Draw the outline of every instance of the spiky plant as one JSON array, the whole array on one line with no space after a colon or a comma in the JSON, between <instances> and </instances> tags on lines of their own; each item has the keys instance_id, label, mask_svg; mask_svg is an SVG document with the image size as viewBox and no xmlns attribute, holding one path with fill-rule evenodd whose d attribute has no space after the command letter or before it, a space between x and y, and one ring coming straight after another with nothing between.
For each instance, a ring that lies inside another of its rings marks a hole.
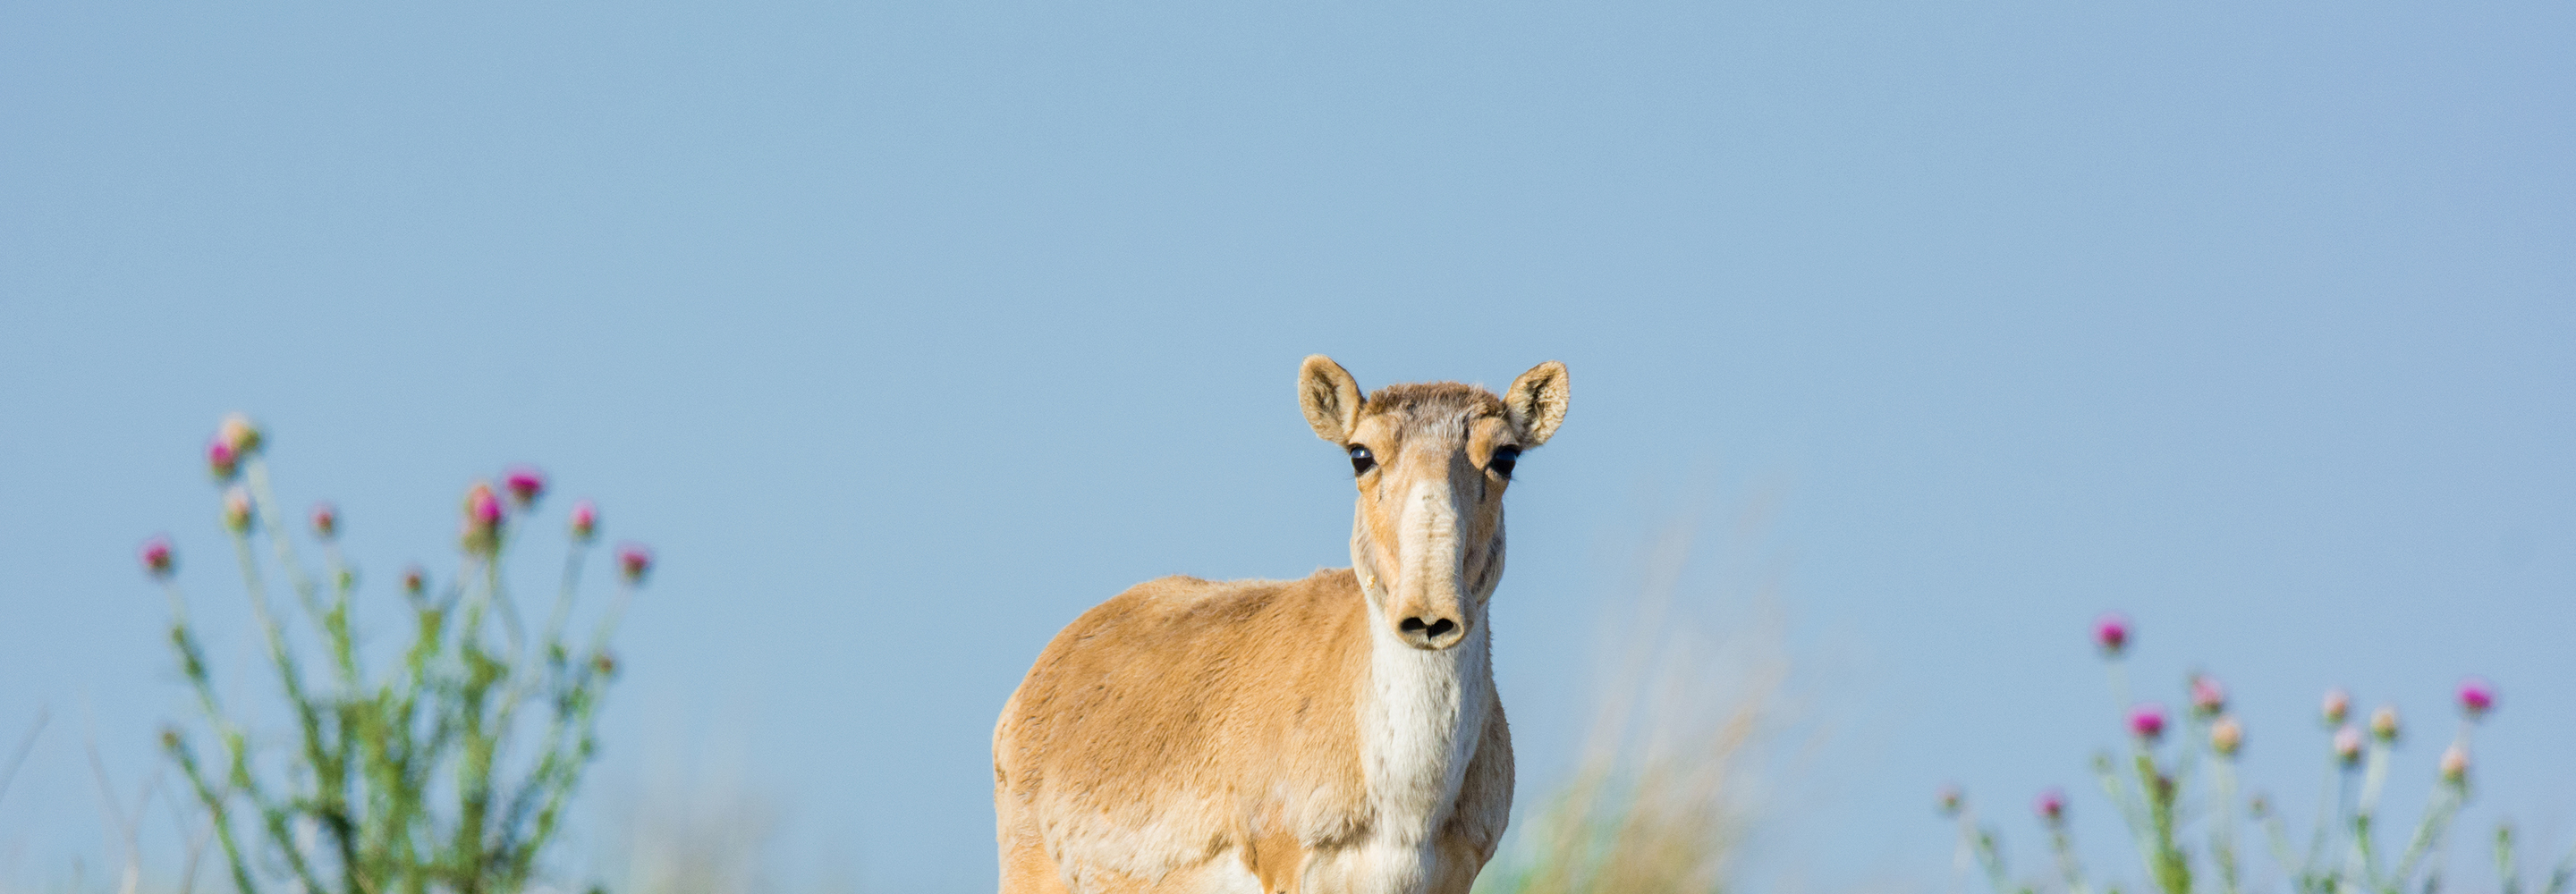
<instances>
[{"instance_id":1,"label":"spiky plant","mask_svg":"<svg viewBox=\"0 0 2576 894\"><path fill-rule=\"evenodd\" d=\"M498 488L478 481L464 499L460 568L439 586L415 566L402 579L408 645L395 660L372 666L355 629L357 574L339 551L340 516L328 503L313 510L310 531L324 552L323 574L308 573L271 489L261 429L238 415L227 418L206 454L222 493L223 516L270 669L295 724L290 747L262 755L258 737L221 698L177 581L175 551L163 537L145 544L142 563L166 591L172 615L170 639L215 751L201 756L197 737L174 725L161 736L204 810L240 894L276 889L321 894L511 894L529 886L597 749L596 718L617 666L607 646L620 616L651 567L651 554L638 546L620 548L618 592L586 639L568 630L598 515L585 501L569 517L570 541L554 606L543 629L529 636L507 585L506 561L545 491L545 477L529 468L511 470ZM323 650L324 672L309 676L268 587L274 567ZM263 564L256 544L265 539L275 564Z\"/></svg>"}]
</instances>

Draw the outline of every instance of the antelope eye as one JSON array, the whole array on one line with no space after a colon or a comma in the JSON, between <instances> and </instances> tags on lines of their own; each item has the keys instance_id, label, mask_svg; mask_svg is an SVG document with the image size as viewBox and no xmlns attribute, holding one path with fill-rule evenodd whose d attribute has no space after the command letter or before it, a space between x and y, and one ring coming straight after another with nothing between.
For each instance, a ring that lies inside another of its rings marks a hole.
<instances>
[{"instance_id":1,"label":"antelope eye","mask_svg":"<svg viewBox=\"0 0 2576 894\"><path fill-rule=\"evenodd\" d=\"M1511 478L1517 459L1521 452L1519 448L1512 446L1505 446L1495 450L1489 462L1489 468L1498 475L1507 480Z\"/></svg>"},{"instance_id":2,"label":"antelope eye","mask_svg":"<svg viewBox=\"0 0 2576 894\"><path fill-rule=\"evenodd\" d=\"M1354 444L1348 447L1349 456L1354 469L1355 476L1367 473L1376 464L1373 455L1369 449L1364 446Z\"/></svg>"}]
</instances>

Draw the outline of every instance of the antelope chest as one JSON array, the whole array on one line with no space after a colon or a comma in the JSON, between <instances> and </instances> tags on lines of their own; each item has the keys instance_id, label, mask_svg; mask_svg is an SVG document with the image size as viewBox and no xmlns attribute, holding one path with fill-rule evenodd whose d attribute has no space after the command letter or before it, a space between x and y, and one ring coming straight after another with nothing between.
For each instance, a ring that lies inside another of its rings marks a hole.
<instances>
[{"instance_id":1,"label":"antelope chest","mask_svg":"<svg viewBox=\"0 0 2576 894\"><path fill-rule=\"evenodd\" d=\"M1445 875L1438 833L1460 807L1461 789L1483 734L1492 700L1487 635L1480 627L1454 650L1434 652L1410 648L1391 640L1373 644L1369 693L1361 702L1361 754L1369 816L1353 839L1311 854L1302 874L1302 890L1315 894L1407 894L1424 891ZM1385 624L1371 624L1373 631L1386 631Z\"/></svg>"}]
</instances>

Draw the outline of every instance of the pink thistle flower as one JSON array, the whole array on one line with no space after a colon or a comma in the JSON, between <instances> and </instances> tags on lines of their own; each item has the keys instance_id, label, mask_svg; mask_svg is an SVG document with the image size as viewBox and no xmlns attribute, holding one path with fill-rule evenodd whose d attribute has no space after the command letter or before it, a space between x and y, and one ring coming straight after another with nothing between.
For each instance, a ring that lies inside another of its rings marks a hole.
<instances>
[{"instance_id":1,"label":"pink thistle flower","mask_svg":"<svg viewBox=\"0 0 2576 894\"><path fill-rule=\"evenodd\" d=\"M2204 717L2217 715L2223 711L2226 705L2227 695L2224 687L2216 678L2203 674L2194 674L2189 681L2189 696L2194 711Z\"/></svg>"},{"instance_id":2,"label":"pink thistle flower","mask_svg":"<svg viewBox=\"0 0 2576 894\"><path fill-rule=\"evenodd\" d=\"M2159 703L2141 703L2133 709L2129 719L2130 730L2134 736L2151 743L2160 739L2166 724L2166 711Z\"/></svg>"},{"instance_id":3,"label":"pink thistle flower","mask_svg":"<svg viewBox=\"0 0 2576 894\"><path fill-rule=\"evenodd\" d=\"M2065 797L2061 789L2051 788L2042 792L2034 802L2034 812L2051 826L2063 822L2065 807Z\"/></svg>"},{"instance_id":4,"label":"pink thistle flower","mask_svg":"<svg viewBox=\"0 0 2576 894\"><path fill-rule=\"evenodd\" d=\"M2117 657L2123 653L2130 637L2130 625L2125 617L2115 612L2106 614L2097 620L2095 631L2095 642L2106 656Z\"/></svg>"},{"instance_id":5,"label":"pink thistle flower","mask_svg":"<svg viewBox=\"0 0 2576 894\"><path fill-rule=\"evenodd\" d=\"M207 460L210 473L218 483L229 483L239 474L239 453L229 444L219 438L209 443L207 451Z\"/></svg>"},{"instance_id":6,"label":"pink thistle flower","mask_svg":"<svg viewBox=\"0 0 2576 894\"><path fill-rule=\"evenodd\" d=\"M2340 688L2331 689L2324 695L2321 705L2321 715L2328 727L2342 724L2349 714L2351 699L2347 691Z\"/></svg>"},{"instance_id":7,"label":"pink thistle flower","mask_svg":"<svg viewBox=\"0 0 2576 894\"><path fill-rule=\"evenodd\" d=\"M1946 784L1938 791L1937 800L1939 812L1946 817L1955 816L1962 810L1964 802L1964 794L1956 784Z\"/></svg>"},{"instance_id":8,"label":"pink thistle flower","mask_svg":"<svg viewBox=\"0 0 2576 894\"><path fill-rule=\"evenodd\" d=\"M2393 706L2382 706L2374 711L2369 721L2370 731L2373 736L2383 742L2394 742L2399 736L2401 732L2398 713Z\"/></svg>"},{"instance_id":9,"label":"pink thistle flower","mask_svg":"<svg viewBox=\"0 0 2576 894\"><path fill-rule=\"evenodd\" d=\"M156 536L146 541L139 550L140 562L150 575L157 579L166 579L175 571L175 554L173 546L166 537Z\"/></svg>"},{"instance_id":10,"label":"pink thistle flower","mask_svg":"<svg viewBox=\"0 0 2576 894\"><path fill-rule=\"evenodd\" d=\"M466 521L471 525L484 528L494 528L501 524L504 514L503 506L488 482L477 482L468 489L463 506Z\"/></svg>"},{"instance_id":11,"label":"pink thistle flower","mask_svg":"<svg viewBox=\"0 0 2576 894\"><path fill-rule=\"evenodd\" d=\"M311 512L311 523L317 536L324 540L334 539L338 530L338 518L336 506L326 501L315 504Z\"/></svg>"},{"instance_id":12,"label":"pink thistle flower","mask_svg":"<svg viewBox=\"0 0 2576 894\"><path fill-rule=\"evenodd\" d=\"M246 533L249 529L254 512L252 499L246 490L237 485L227 489L223 497L223 521L227 529L237 534Z\"/></svg>"},{"instance_id":13,"label":"pink thistle flower","mask_svg":"<svg viewBox=\"0 0 2576 894\"><path fill-rule=\"evenodd\" d=\"M2220 716L2210 727L2211 748L2218 754L2224 757L2234 757L2241 747L2244 737L2244 731L2239 721L2232 716Z\"/></svg>"},{"instance_id":14,"label":"pink thistle flower","mask_svg":"<svg viewBox=\"0 0 2576 894\"><path fill-rule=\"evenodd\" d=\"M2332 748L2335 755L2342 764L2348 767L2356 763L2359 759L2362 751L2363 739L2361 730L2348 724L2338 728L2332 739Z\"/></svg>"},{"instance_id":15,"label":"pink thistle flower","mask_svg":"<svg viewBox=\"0 0 2576 894\"><path fill-rule=\"evenodd\" d=\"M597 522L597 511L595 506L590 500L582 500L575 503L570 513L570 532L577 541L588 542L595 536Z\"/></svg>"},{"instance_id":16,"label":"pink thistle flower","mask_svg":"<svg viewBox=\"0 0 2576 894\"><path fill-rule=\"evenodd\" d=\"M231 449L237 456L246 457L259 451L264 443L264 436L259 427L245 415L237 412L228 415L220 422L216 439Z\"/></svg>"},{"instance_id":17,"label":"pink thistle flower","mask_svg":"<svg viewBox=\"0 0 2576 894\"><path fill-rule=\"evenodd\" d=\"M505 486L520 507L530 506L543 495L546 485L546 480L542 472L533 466L519 465L508 470L504 477Z\"/></svg>"},{"instance_id":18,"label":"pink thistle flower","mask_svg":"<svg viewBox=\"0 0 2576 894\"><path fill-rule=\"evenodd\" d=\"M2447 748L2440 759L2439 768L2442 780L2454 785L2464 784L2469 767L2469 754L2464 746L2455 742Z\"/></svg>"},{"instance_id":19,"label":"pink thistle flower","mask_svg":"<svg viewBox=\"0 0 2576 894\"><path fill-rule=\"evenodd\" d=\"M497 550L504 512L501 502L489 483L478 481L469 487L462 506L463 516L460 538L466 551L476 555L488 555Z\"/></svg>"},{"instance_id":20,"label":"pink thistle flower","mask_svg":"<svg viewBox=\"0 0 2576 894\"><path fill-rule=\"evenodd\" d=\"M2477 720L2492 709L2495 696L2495 688L2484 679L2472 676L2466 679L2460 684L2458 695L2459 703L2465 715L2472 720Z\"/></svg>"},{"instance_id":21,"label":"pink thistle flower","mask_svg":"<svg viewBox=\"0 0 2576 894\"><path fill-rule=\"evenodd\" d=\"M653 564L654 556L649 548L639 544L627 543L618 547L618 559L622 576L629 584L640 584L648 574Z\"/></svg>"}]
</instances>

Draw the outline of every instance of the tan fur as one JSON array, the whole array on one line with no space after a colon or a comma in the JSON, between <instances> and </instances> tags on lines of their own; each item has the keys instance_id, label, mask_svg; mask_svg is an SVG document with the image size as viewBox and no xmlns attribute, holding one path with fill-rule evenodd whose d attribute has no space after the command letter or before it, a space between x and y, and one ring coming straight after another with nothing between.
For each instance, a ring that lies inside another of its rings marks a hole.
<instances>
[{"instance_id":1,"label":"tan fur","mask_svg":"<svg viewBox=\"0 0 2576 894\"><path fill-rule=\"evenodd\" d=\"M1365 397L1343 368L1318 355L1300 368L1300 405L1318 436L1375 453L1376 466L1358 477L1351 569L1326 569L1302 580L1217 582L1175 576L1140 584L1081 615L1049 644L1005 707L994 736L995 798L1003 894L1142 892L1464 894L1492 854L1508 817L1513 782L1509 731L1492 684L1485 607L1503 567L1502 476L1489 466L1497 449L1537 447L1563 418L1565 369L1552 361L1523 375L1506 397L1456 383L1393 386Z\"/></svg>"}]
</instances>

